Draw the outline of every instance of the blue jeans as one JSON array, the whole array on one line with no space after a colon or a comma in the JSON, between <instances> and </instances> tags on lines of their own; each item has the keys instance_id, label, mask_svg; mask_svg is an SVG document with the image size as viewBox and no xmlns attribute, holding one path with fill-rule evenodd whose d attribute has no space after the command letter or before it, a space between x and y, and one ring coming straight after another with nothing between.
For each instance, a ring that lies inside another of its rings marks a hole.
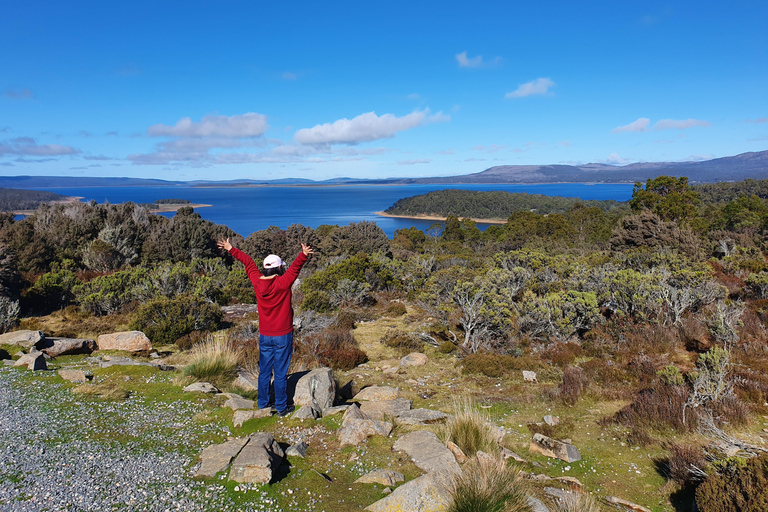
<instances>
[{"instance_id":1,"label":"blue jeans","mask_svg":"<svg viewBox=\"0 0 768 512\"><path fill-rule=\"evenodd\" d=\"M270 380L274 370L274 383L275 405L278 412L284 412L288 407L287 384L287 374L291 359L293 346L293 332L280 336L259 335L259 365L260 371L258 379L258 407L262 409L269 406L270 392Z\"/></svg>"}]
</instances>

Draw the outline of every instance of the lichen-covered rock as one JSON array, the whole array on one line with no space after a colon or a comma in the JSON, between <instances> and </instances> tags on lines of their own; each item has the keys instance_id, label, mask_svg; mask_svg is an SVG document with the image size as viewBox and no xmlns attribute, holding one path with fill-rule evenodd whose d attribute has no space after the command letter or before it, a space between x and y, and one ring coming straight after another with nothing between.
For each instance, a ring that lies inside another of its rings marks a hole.
<instances>
[{"instance_id":1,"label":"lichen-covered rock","mask_svg":"<svg viewBox=\"0 0 768 512\"><path fill-rule=\"evenodd\" d=\"M228 398L224 405L234 410L245 409L253 409L255 402L233 393L227 393L226 395Z\"/></svg>"},{"instance_id":2,"label":"lichen-covered rock","mask_svg":"<svg viewBox=\"0 0 768 512\"><path fill-rule=\"evenodd\" d=\"M97 340L98 350L115 350L131 352L151 351L152 347L151 342L143 332L139 331L124 331L100 335Z\"/></svg>"},{"instance_id":3,"label":"lichen-covered rock","mask_svg":"<svg viewBox=\"0 0 768 512\"><path fill-rule=\"evenodd\" d=\"M201 460L200 466L195 473L195 477L204 477L209 478L213 477L219 472L226 470L234 457L238 455L243 447L249 442L249 438L236 438L221 444L211 445L204 449L199 456Z\"/></svg>"},{"instance_id":4,"label":"lichen-covered rock","mask_svg":"<svg viewBox=\"0 0 768 512\"><path fill-rule=\"evenodd\" d=\"M428 362L428 358L425 354L417 352L413 352L401 358L400 363L400 367L419 366L423 366Z\"/></svg>"},{"instance_id":5,"label":"lichen-covered rock","mask_svg":"<svg viewBox=\"0 0 768 512\"><path fill-rule=\"evenodd\" d=\"M553 458L557 458L566 462L573 462L581 460L581 456L577 448L571 444L555 440L541 434L535 433L531 441L529 447L529 451Z\"/></svg>"},{"instance_id":6,"label":"lichen-covered rock","mask_svg":"<svg viewBox=\"0 0 768 512\"><path fill-rule=\"evenodd\" d=\"M364 509L373 512L445 512L452 501L450 489L452 484L452 479L449 471L439 470L427 474L410 481L400 486L387 496L369 506Z\"/></svg>"},{"instance_id":7,"label":"lichen-covered rock","mask_svg":"<svg viewBox=\"0 0 768 512\"><path fill-rule=\"evenodd\" d=\"M444 422L448 416L443 412L434 410L421 408L422 409L413 409L397 415L397 422L406 425L423 425L441 422Z\"/></svg>"},{"instance_id":8,"label":"lichen-covered rock","mask_svg":"<svg viewBox=\"0 0 768 512\"><path fill-rule=\"evenodd\" d=\"M382 469L376 469L357 479L354 483L378 483L382 485L393 487L397 485L400 482L404 482L404 475L395 471Z\"/></svg>"},{"instance_id":9,"label":"lichen-covered rock","mask_svg":"<svg viewBox=\"0 0 768 512\"><path fill-rule=\"evenodd\" d=\"M413 401L401 398L395 398L397 399L374 401L363 401L359 406L361 411L367 416L372 419L380 420L397 417L411 410L412 402Z\"/></svg>"},{"instance_id":10,"label":"lichen-covered rock","mask_svg":"<svg viewBox=\"0 0 768 512\"><path fill-rule=\"evenodd\" d=\"M14 363L13 367L27 367L28 370L38 371L48 369L44 354L41 352L32 352L32 353L23 355Z\"/></svg>"},{"instance_id":11,"label":"lichen-covered rock","mask_svg":"<svg viewBox=\"0 0 768 512\"><path fill-rule=\"evenodd\" d=\"M91 354L97 347L96 342L91 339L61 338L56 337L51 338L45 338L34 345L37 349L45 353L51 357L56 357L64 355Z\"/></svg>"},{"instance_id":12,"label":"lichen-covered rock","mask_svg":"<svg viewBox=\"0 0 768 512\"><path fill-rule=\"evenodd\" d=\"M71 382L80 383L84 383L88 380L85 374L82 370L74 369L61 369L57 372L63 379Z\"/></svg>"},{"instance_id":13,"label":"lichen-covered rock","mask_svg":"<svg viewBox=\"0 0 768 512\"><path fill-rule=\"evenodd\" d=\"M190 384L183 388L183 392L191 392L214 393L218 393L219 391L216 387L211 384L207 382L196 382L191 384Z\"/></svg>"},{"instance_id":14,"label":"lichen-covered rock","mask_svg":"<svg viewBox=\"0 0 768 512\"><path fill-rule=\"evenodd\" d=\"M263 409L243 409L235 410L233 417L233 425L236 429L242 427L243 423L249 420L259 418L265 418L271 416L271 408L265 408Z\"/></svg>"},{"instance_id":15,"label":"lichen-covered rock","mask_svg":"<svg viewBox=\"0 0 768 512\"><path fill-rule=\"evenodd\" d=\"M240 370L236 379L232 383L233 386L237 387L246 391L258 391L258 376L250 372L246 371Z\"/></svg>"},{"instance_id":16,"label":"lichen-covered rock","mask_svg":"<svg viewBox=\"0 0 768 512\"><path fill-rule=\"evenodd\" d=\"M341 428L337 431L340 444L341 447L348 446L357 446L366 440L366 439L375 435L380 435L387 438L391 432L393 427L392 423L388 422L369 419L357 419L349 418L343 424Z\"/></svg>"},{"instance_id":17,"label":"lichen-covered rock","mask_svg":"<svg viewBox=\"0 0 768 512\"><path fill-rule=\"evenodd\" d=\"M416 466L426 473L439 470L444 470L454 474L460 473L461 470L453 454L437 437L434 433L424 430L409 433L403 436L396 441L393 446L393 450L399 451L403 451L409 455Z\"/></svg>"},{"instance_id":18,"label":"lichen-covered rock","mask_svg":"<svg viewBox=\"0 0 768 512\"><path fill-rule=\"evenodd\" d=\"M333 407L336 394L335 382L331 368L320 368L311 371L299 379L296 385L295 392L293 399L295 405L300 406L311 406L320 411Z\"/></svg>"},{"instance_id":19,"label":"lichen-covered rock","mask_svg":"<svg viewBox=\"0 0 768 512\"><path fill-rule=\"evenodd\" d=\"M241 483L269 483L272 479L274 472L280 465L284 456L283 452L271 433L259 432L249 436L249 440L234 460L230 470L229 479Z\"/></svg>"}]
</instances>

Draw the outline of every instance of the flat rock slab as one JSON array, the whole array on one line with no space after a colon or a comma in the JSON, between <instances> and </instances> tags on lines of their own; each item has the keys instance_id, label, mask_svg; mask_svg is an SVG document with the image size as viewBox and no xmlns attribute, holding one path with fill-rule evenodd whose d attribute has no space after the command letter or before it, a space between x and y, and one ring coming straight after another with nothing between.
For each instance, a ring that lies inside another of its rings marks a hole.
<instances>
[{"instance_id":1,"label":"flat rock slab","mask_svg":"<svg viewBox=\"0 0 768 512\"><path fill-rule=\"evenodd\" d=\"M377 469L357 479L354 483L377 483L386 486L393 487L397 485L397 483L404 482L404 475L395 471L382 469Z\"/></svg>"},{"instance_id":2,"label":"flat rock slab","mask_svg":"<svg viewBox=\"0 0 768 512\"><path fill-rule=\"evenodd\" d=\"M335 382L331 368L320 368L311 371L304 375L297 381L293 400L295 405L302 406L311 406L320 411L333 407L336 394Z\"/></svg>"},{"instance_id":3,"label":"flat rock slab","mask_svg":"<svg viewBox=\"0 0 768 512\"><path fill-rule=\"evenodd\" d=\"M360 419L348 418L338 431L338 436L341 448L348 445L357 446L366 440L366 439L375 435L380 435L387 438L391 432L393 427L392 423L388 422L369 419Z\"/></svg>"},{"instance_id":4,"label":"flat rock slab","mask_svg":"<svg viewBox=\"0 0 768 512\"><path fill-rule=\"evenodd\" d=\"M96 342L91 339L61 338L56 337L44 339L35 344L36 348L52 357L57 357L63 355L90 354L97 348Z\"/></svg>"},{"instance_id":5,"label":"flat rock slab","mask_svg":"<svg viewBox=\"0 0 768 512\"><path fill-rule=\"evenodd\" d=\"M622 499L614 496L608 496L604 499L609 503L622 506L631 510L638 512L652 512L647 508L642 506Z\"/></svg>"},{"instance_id":6,"label":"flat rock slab","mask_svg":"<svg viewBox=\"0 0 768 512\"><path fill-rule=\"evenodd\" d=\"M298 419L302 420L307 419L316 419L321 418L322 412L317 410L311 406L302 406L295 411L291 417L291 419Z\"/></svg>"},{"instance_id":7,"label":"flat rock slab","mask_svg":"<svg viewBox=\"0 0 768 512\"><path fill-rule=\"evenodd\" d=\"M386 386L370 386L361 390L353 399L357 400L380 401L398 399L399 392L398 388L394 388Z\"/></svg>"},{"instance_id":8,"label":"flat rock slab","mask_svg":"<svg viewBox=\"0 0 768 512\"><path fill-rule=\"evenodd\" d=\"M228 394L229 399L225 402L224 406L230 408L234 410L245 409L253 409L255 402L252 400L247 399L232 393Z\"/></svg>"},{"instance_id":9,"label":"flat rock slab","mask_svg":"<svg viewBox=\"0 0 768 512\"><path fill-rule=\"evenodd\" d=\"M150 351L152 348L151 342L143 332L139 331L125 331L100 335L97 339L97 343L99 350L116 350L132 352Z\"/></svg>"},{"instance_id":10,"label":"flat rock slab","mask_svg":"<svg viewBox=\"0 0 768 512\"><path fill-rule=\"evenodd\" d=\"M401 358L400 363L400 367L418 366L422 366L426 364L428 360L427 356L425 354L417 352L413 352Z\"/></svg>"},{"instance_id":11,"label":"flat rock slab","mask_svg":"<svg viewBox=\"0 0 768 512\"><path fill-rule=\"evenodd\" d=\"M27 367L28 370L38 371L48 369L44 354L41 352L35 352L23 355L14 363L13 367Z\"/></svg>"},{"instance_id":12,"label":"flat rock slab","mask_svg":"<svg viewBox=\"0 0 768 512\"><path fill-rule=\"evenodd\" d=\"M100 360L99 365L101 368L105 368L113 366L153 366L148 362L137 361L133 359L128 357L114 356L105 356Z\"/></svg>"},{"instance_id":13,"label":"flat rock slab","mask_svg":"<svg viewBox=\"0 0 768 512\"><path fill-rule=\"evenodd\" d=\"M306 442L300 441L286 449L286 455L289 456L304 458L306 457L308 446Z\"/></svg>"},{"instance_id":14,"label":"flat rock slab","mask_svg":"<svg viewBox=\"0 0 768 512\"><path fill-rule=\"evenodd\" d=\"M244 422L253 419L270 417L272 413L270 408L266 408L262 409L258 409L254 410L243 409L235 410L233 418L233 424L235 428L241 428Z\"/></svg>"},{"instance_id":15,"label":"flat rock slab","mask_svg":"<svg viewBox=\"0 0 768 512\"><path fill-rule=\"evenodd\" d=\"M549 508L542 502L536 498L528 496L528 504L531 509L531 512L550 512Z\"/></svg>"},{"instance_id":16,"label":"flat rock slab","mask_svg":"<svg viewBox=\"0 0 768 512\"><path fill-rule=\"evenodd\" d=\"M326 409L321 412L323 417L345 412L349 408L351 407L351 404L343 404Z\"/></svg>"},{"instance_id":17,"label":"flat rock slab","mask_svg":"<svg viewBox=\"0 0 768 512\"><path fill-rule=\"evenodd\" d=\"M236 438L228 441L222 444L212 445L204 449L199 456L202 460L201 464L194 476L201 477L212 478L218 473L224 471L229 465L234 457L238 455L243 447L249 442L249 438Z\"/></svg>"},{"instance_id":18,"label":"flat rock slab","mask_svg":"<svg viewBox=\"0 0 768 512\"><path fill-rule=\"evenodd\" d=\"M183 392L191 392L214 393L218 393L219 391L216 387L211 384L207 382L195 382L183 388Z\"/></svg>"},{"instance_id":19,"label":"flat rock slab","mask_svg":"<svg viewBox=\"0 0 768 512\"><path fill-rule=\"evenodd\" d=\"M35 330L18 330L0 335L0 345L6 345L17 346L28 349L34 346L44 338L44 335L43 331Z\"/></svg>"},{"instance_id":20,"label":"flat rock slab","mask_svg":"<svg viewBox=\"0 0 768 512\"><path fill-rule=\"evenodd\" d=\"M364 509L373 512L446 512L452 501L450 489L452 482L451 473L443 470L426 474L408 482L395 489L391 494Z\"/></svg>"},{"instance_id":21,"label":"flat rock slab","mask_svg":"<svg viewBox=\"0 0 768 512\"><path fill-rule=\"evenodd\" d=\"M423 430L409 433L401 437L393 444L393 449L397 451L403 451L410 456L416 466L426 473L439 470L445 470L451 473L460 474L461 470L453 454L437 437L434 433Z\"/></svg>"},{"instance_id":22,"label":"flat rock slab","mask_svg":"<svg viewBox=\"0 0 768 512\"><path fill-rule=\"evenodd\" d=\"M401 398L377 401L370 401L362 402L359 406L362 412L371 419L382 420L386 417L390 419L401 415L411 410L412 402L413 401Z\"/></svg>"},{"instance_id":23,"label":"flat rock slab","mask_svg":"<svg viewBox=\"0 0 768 512\"><path fill-rule=\"evenodd\" d=\"M538 433L535 433L531 441L529 447L529 451L553 458L557 458L566 462L573 462L581 460L581 456L578 450L575 446L556 440Z\"/></svg>"},{"instance_id":24,"label":"flat rock slab","mask_svg":"<svg viewBox=\"0 0 768 512\"><path fill-rule=\"evenodd\" d=\"M61 369L57 372L63 379L71 382L80 383L84 383L88 380L85 374L82 370L72 369Z\"/></svg>"},{"instance_id":25,"label":"flat rock slab","mask_svg":"<svg viewBox=\"0 0 768 512\"><path fill-rule=\"evenodd\" d=\"M444 422L448 418L448 415L440 411L420 408L422 409L413 409L397 415L397 422L401 424L410 425L423 425L440 422Z\"/></svg>"},{"instance_id":26,"label":"flat rock slab","mask_svg":"<svg viewBox=\"0 0 768 512\"><path fill-rule=\"evenodd\" d=\"M269 483L272 479L274 470L280 465L285 454L270 433L260 432L249 436L249 442L242 449L233 462L230 470L229 479L241 483Z\"/></svg>"}]
</instances>

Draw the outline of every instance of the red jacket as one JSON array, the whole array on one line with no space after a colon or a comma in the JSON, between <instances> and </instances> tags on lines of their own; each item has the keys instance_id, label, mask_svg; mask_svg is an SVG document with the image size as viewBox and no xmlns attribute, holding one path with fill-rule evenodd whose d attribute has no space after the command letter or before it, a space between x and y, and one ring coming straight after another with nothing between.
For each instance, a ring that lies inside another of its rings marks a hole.
<instances>
[{"instance_id":1,"label":"red jacket","mask_svg":"<svg viewBox=\"0 0 768 512\"><path fill-rule=\"evenodd\" d=\"M247 274L253 285L257 301L259 316L259 331L261 335L270 336L283 336L293 331L293 311L291 303L292 296L291 289L300 272L302 267L307 260L307 256L301 251L284 275L263 279L258 267L250 257L239 249L233 247L230 251L231 255L244 264Z\"/></svg>"}]
</instances>

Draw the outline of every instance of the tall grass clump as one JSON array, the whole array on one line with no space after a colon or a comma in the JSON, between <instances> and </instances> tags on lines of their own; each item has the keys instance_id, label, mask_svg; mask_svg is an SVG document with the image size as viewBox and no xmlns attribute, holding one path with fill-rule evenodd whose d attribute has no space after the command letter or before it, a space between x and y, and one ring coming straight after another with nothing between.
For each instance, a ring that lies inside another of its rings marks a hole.
<instances>
[{"instance_id":1,"label":"tall grass clump","mask_svg":"<svg viewBox=\"0 0 768 512\"><path fill-rule=\"evenodd\" d=\"M444 429L444 437L446 442L453 441L469 458L479 451L490 453L497 453L499 449L496 430L486 414L476 408L470 397L455 398L453 404L454 414L446 422Z\"/></svg>"},{"instance_id":2,"label":"tall grass clump","mask_svg":"<svg viewBox=\"0 0 768 512\"><path fill-rule=\"evenodd\" d=\"M448 508L448 512L528 512L532 510L528 502L528 495L527 488L519 470L513 466L508 466L502 457L485 456L478 458L473 458L466 464L462 473L454 479L452 491L453 502Z\"/></svg>"},{"instance_id":3,"label":"tall grass clump","mask_svg":"<svg viewBox=\"0 0 768 512\"><path fill-rule=\"evenodd\" d=\"M594 497L590 495L572 491L567 493L558 500L556 512L601 512L602 508Z\"/></svg>"},{"instance_id":4,"label":"tall grass clump","mask_svg":"<svg viewBox=\"0 0 768 512\"><path fill-rule=\"evenodd\" d=\"M190 349L189 361L183 372L184 376L191 377L196 381L205 381L221 388L230 383L237 375L238 366L242 356L241 351L228 341L218 341L212 337L208 337L205 341L197 344Z\"/></svg>"}]
</instances>

